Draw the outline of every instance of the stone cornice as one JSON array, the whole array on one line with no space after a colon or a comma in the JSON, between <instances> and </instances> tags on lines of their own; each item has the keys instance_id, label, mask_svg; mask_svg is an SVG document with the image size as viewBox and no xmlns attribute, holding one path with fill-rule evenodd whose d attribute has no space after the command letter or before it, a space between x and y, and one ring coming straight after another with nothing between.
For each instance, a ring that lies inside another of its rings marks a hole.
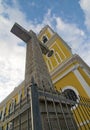
<instances>
[{"instance_id":1,"label":"stone cornice","mask_svg":"<svg viewBox=\"0 0 90 130\"><path fill-rule=\"evenodd\" d=\"M72 57L67 60L57 67L54 71L50 73L51 77L58 75L61 71L65 70L66 68L72 64L75 65L75 62L78 62L81 67L82 64L83 67L89 71L90 71L90 67L81 59L79 55L76 54L75 53Z\"/></svg>"}]
</instances>

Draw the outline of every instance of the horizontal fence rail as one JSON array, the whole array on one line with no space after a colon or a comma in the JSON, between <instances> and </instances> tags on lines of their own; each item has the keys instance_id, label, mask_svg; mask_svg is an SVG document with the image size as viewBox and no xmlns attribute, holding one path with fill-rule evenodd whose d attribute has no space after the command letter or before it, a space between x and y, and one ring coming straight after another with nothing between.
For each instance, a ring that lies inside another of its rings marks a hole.
<instances>
[{"instance_id":1,"label":"horizontal fence rail","mask_svg":"<svg viewBox=\"0 0 90 130\"><path fill-rule=\"evenodd\" d=\"M50 87L49 86L48 92L43 82L42 83L43 85L41 91L36 84L32 83L32 85L28 88L27 89L27 93L25 98L21 100L20 99L20 103L14 106L14 111L5 117L3 121L0 121L0 130L84 130L90 130L90 99L85 98L80 96L75 101L75 97L72 96L74 95L64 95L67 93L63 93L62 90L59 92L54 89ZM4 127L5 124L8 124L7 125L6 129Z\"/></svg>"}]
</instances>

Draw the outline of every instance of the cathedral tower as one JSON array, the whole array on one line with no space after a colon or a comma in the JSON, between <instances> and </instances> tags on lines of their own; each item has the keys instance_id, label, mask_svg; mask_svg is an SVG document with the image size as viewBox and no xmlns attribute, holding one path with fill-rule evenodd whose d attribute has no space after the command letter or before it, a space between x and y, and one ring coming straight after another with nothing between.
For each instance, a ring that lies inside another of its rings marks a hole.
<instances>
[{"instance_id":1,"label":"cathedral tower","mask_svg":"<svg viewBox=\"0 0 90 130\"><path fill-rule=\"evenodd\" d=\"M38 36L38 37L42 42L44 44L50 49L53 54L52 56L48 54L43 56L45 57L44 58L49 70L51 76L54 84L56 88L58 91L63 90L61 91L67 95L72 95L74 99L75 100L79 98L79 96L90 97L90 68L79 56L75 54L73 56L71 49L65 41L55 32L47 25L41 30Z\"/></svg>"}]
</instances>

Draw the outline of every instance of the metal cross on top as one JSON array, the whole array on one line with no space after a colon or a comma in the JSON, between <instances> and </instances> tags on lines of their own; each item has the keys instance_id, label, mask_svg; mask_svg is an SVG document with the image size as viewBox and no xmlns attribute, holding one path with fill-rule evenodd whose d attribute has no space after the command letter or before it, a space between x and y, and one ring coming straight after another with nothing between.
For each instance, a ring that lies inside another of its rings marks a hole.
<instances>
[{"instance_id":1,"label":"metal cross on top","mask_svg":"<svg viewBox=\"0 0 90 130\"><path fill-rule=\"evenodd\" d=\"M26 52L26 62L25 77L25 86L27 87L29 86L31 82L31 78L33 77L35 81L40 88L42 88L42 81L45 85L46 86L48 87L46 88L47 90L49 85L50 86L52 87L52 83L51 78L48 71L47 67L43 58L42 53L45 54L49 53L50 51L47 46L46 46L38 40L37 36L36 35L32 30L28 31L26 30L18 24L16 23L15 23L11 30L11 32L21 39L26 43L27 43L26 46L27 47Z\"/></svg>"}]
</instances>

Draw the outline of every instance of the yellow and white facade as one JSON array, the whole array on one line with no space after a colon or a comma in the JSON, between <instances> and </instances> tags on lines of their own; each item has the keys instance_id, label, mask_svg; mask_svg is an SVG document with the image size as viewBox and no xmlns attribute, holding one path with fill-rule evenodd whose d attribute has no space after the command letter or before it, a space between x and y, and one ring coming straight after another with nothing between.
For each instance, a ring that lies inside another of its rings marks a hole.
<instances>
[{"instance_id":1,"label":"yellow and white facade","mask_svg":"<svg viewBox=\"0 0 90 130\"><path fill-rule=\"evenodd\" d=\"M42 29L38 36L38 37L43 43L44 44L49 47L49 49L53 51L53 55L49 57L48 55L44 55L44 58L48 68L53 81L54 85L59 92L60 90L60 88L63 92L66 91L70 90L76 94L78 98L79 95L85 97L89 98L90 96L90 68L79 56L75 54L73 56L71 49L63 39L48 26L46 26L46 27Z\"/></svg>"},{"instance_id":2,"label":"yellow and white facade","mask_svg":"<svg viewBox=\"0 0 90 130\"><path fill-rule=\"evenodd\" d=\"M43 43L44 44L49 47L49 49L53 51L53 55L49 57L48 55L44 55L44 58L51 76L53 83L56 89L62 93L64 93L66 97L75 101L83 103L81 99L80 101L80 97L90 98L90 67L76 54L73 55L71 49L63 39L48 26L46 26L40 33L38 36L38 37ZM90 122L89 124L90 117L88 121L88 119L83 111L83 115L86 119L82 118L82 121L80 117L81 114L81 117L82 115L82 114L79 110L81 109L81 106L78 106L74 108L76 109L71 111L77 116L77 119L75 118L78 125L78 130L79 128L84 130L86 129L88 130L88 127L90 127ZM90 116L90 111L88 108L87 110L89 113L88 113ZM79 114L78 116L78 112L80 113L80 116ZM77 121L78 119L78 123ZM84 124L86 125L83 125Z\"/></svg>"}]
</instances>

